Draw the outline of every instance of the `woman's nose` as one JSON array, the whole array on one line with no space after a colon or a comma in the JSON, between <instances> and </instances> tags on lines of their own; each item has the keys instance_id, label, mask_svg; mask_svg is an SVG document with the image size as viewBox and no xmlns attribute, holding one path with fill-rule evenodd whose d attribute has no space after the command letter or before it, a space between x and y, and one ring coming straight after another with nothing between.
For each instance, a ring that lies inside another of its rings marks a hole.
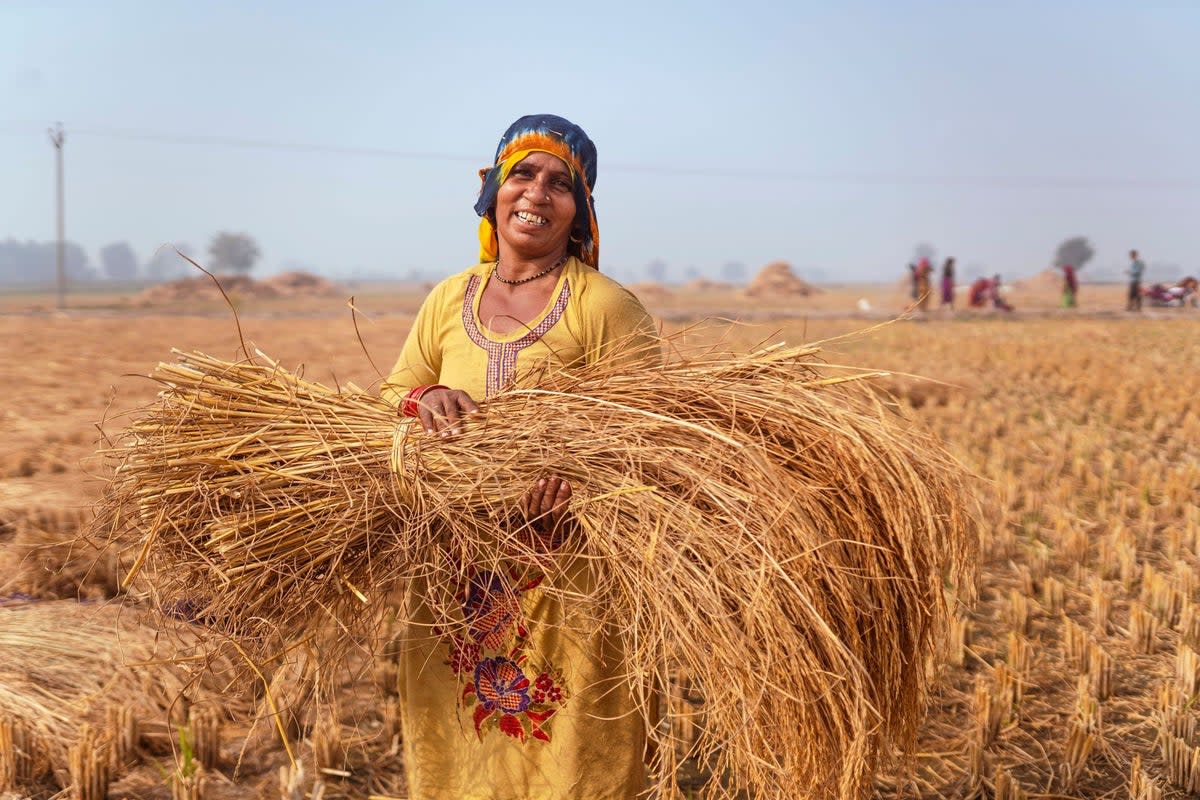
<instances>
[{"instance_id":1,"label":"woman's nose","mask_svg":"<svg viewBox=\"0 0 1200 800\"><path fill-rule=\"evenodd\" d=\"M540 178L530 182L526 190L526 196L530 201L537 202L549 201L550 197L549 186L549 180Z\"/></svg>"}]
</instances>

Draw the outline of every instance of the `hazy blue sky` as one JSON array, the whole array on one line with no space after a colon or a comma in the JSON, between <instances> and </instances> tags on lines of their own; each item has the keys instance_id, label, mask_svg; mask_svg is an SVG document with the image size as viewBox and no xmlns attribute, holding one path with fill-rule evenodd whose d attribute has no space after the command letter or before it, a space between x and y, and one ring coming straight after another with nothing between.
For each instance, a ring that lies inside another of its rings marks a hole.
<instances>
[{"instance_id":1,"label":"hazy blue sky","mask_svg":"<svg viewBox=\"0 0 1200 800\"><path fill-rule=\"evenodd\" d=\"M961 262L1018 277L1046 267L1059 240L1078 233L1093 238L1097 267L1122 265L1127 249L1138 246L1150 261L1200 272L1200 2L886 2L507 3L12 2L0 0L0 238L50 239L54 237L53 154L44 129L60 119L66 128L67 230L97 260L100 246L127 239L143 259L161 242L185 241L202 250L217 229L246 230L260 241L265 272L296 261L333 274L361 270L447 274L475 261L477 168L489 163L501 131L522 113L555 112L581 124L598 145L600 164L596 190L603 265L625 279L660 257L679 275L688 266L713 274L727 261L743 261L750 270L776 258L844 280L899 278L916 242L927 241ZM191 143L188 137L320 146L328 150Z\"/></svg>"}]
</instances>

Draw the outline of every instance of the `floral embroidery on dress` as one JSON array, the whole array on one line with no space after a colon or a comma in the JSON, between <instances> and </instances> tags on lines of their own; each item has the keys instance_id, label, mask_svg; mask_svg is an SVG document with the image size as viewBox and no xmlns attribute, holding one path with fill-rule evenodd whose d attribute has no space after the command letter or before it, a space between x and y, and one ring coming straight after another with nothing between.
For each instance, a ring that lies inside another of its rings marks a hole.
<instances>
[{"instance_id":1,"label":"floral embroidery on dress","mask_svg":"<svg viewBox=\"0 0 1200 800\"><path fill-rule=\"evenodd\" d=\"M464 708L471 708L475 732L481 739L487 731L496 730L524 743L528 738L551 741L546 724L568 699L561 671L544 664L537 669L530 669L531 651L529 633L521 617L520 595L541 584L544 575L522 580L515 575L505 577L501 572L482 571L470 576L463 600L465 634L451 634L447 664L455 674L469 678L464 686L461 698Z\"/></svg>"}]
</instances>

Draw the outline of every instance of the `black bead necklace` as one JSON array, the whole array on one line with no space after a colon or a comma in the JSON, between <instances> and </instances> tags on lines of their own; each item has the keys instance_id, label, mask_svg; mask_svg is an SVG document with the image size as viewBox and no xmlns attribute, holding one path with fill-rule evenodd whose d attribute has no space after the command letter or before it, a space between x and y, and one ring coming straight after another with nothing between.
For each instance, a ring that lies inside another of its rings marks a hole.
<instances>
[{"instance_id":1,"label":"black bead necklace","mask_svg":"<svg viewBox=\"0 0 1200 800\"><path fill-rule=\"evenodd\" d=\"M493 276L502 283L509 285L520 285L535 280L548 274L564 264L569 256L565 254L562 258L546 269L531 276L522 279L514 280L507 279L500 275L499 271L500 261L498 258L493 269Z\"/></svg>"}]
</instances>

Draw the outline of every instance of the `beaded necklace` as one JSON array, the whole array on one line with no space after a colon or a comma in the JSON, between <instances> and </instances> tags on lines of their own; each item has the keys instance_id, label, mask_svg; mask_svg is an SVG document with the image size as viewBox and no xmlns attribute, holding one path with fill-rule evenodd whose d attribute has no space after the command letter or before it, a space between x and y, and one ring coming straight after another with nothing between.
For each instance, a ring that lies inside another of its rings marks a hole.
<instances>
[{"instance_id":1,"label":"beaded necklace","mask_svg":"<svg viewBox=\"0 0 1200 800\"><path fill-rule=\"evenodd\" d=\"M500 259L497 260L493 269L493 276L502 283L509 285L520 285L537 279L550 273L565 263L569 256L565 254L562 258L546 269L531 276L522 279L514 280L507 279L499 274Z\"/></svg>"}]
</instances>

